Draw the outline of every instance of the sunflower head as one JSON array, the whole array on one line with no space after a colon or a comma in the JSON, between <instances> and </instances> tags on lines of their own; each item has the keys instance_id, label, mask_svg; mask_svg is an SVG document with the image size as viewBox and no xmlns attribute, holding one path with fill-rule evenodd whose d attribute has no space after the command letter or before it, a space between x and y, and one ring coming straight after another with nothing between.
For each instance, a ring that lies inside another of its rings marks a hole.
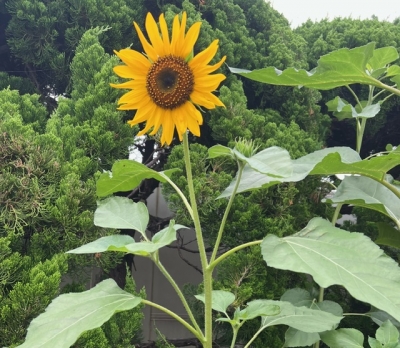
<instances>
[{"instance_id":1,"label":"sunflower head","mask_svg":"<svg viewBox=\"0 0 400 348\"><path fill-rule=\"evenodd\" d=\"M114 67L114 72L120 77L130 79L122 84L111 84L112 87L131 90L119 99L119 110L137 110L133 119L127 122L133 126L146 121L145 128L137 135L142 135L151 130L151 135L156 134L162 127L161 144L170 145L176 128L180 140L188 128L195 136L200 136L200 126L203 122L202 115L196 106L212 109L224 104L212 93L226 77L222 74L210 75L224 63L225 57L213 65L208 65L215 55L218 48L218 40L213 41L208 48L193 57L193 48L200 32L201 22L194 23L186 33L186 15L184 11L180 21L178 14L173 21L171 38L163 13L159 18L159 27L150 13L147 14L145 26L148 36L147 40L138 25L134 24L145 53L145 55L131 49L124 49L114 53L126 64Z\"/></svg>"}]
</instances>

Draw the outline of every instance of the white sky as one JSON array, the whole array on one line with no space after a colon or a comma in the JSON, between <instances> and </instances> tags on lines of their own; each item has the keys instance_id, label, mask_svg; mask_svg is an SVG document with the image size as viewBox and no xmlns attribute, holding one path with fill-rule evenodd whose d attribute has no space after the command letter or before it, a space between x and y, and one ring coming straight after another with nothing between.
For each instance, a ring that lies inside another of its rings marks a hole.
<instances>
[{"instance_id":1,"label":"white sky","mask_svg":"<svg viewBox=\"0 0 400 348\"><path fill-rule=\"evenodd\" d=\"M336 17L350 17L354 19L365 19L370 18L373 14L381 20L393 21L395 18L400 17L400 0L269 0L273 8L284 15L288 19L293 29L309 19L314 21L326 18L332 19Z\"/></svg>"}]
</instances>

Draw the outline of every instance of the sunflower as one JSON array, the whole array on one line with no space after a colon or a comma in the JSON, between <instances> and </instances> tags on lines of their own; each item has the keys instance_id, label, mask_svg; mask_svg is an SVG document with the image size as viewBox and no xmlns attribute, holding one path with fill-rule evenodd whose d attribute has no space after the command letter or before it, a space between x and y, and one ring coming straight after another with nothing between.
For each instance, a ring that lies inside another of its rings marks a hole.
<instances>
[{"instance_id":1,"label":"sunflower","mask_svg":"<svg viewBox=\"0 0 400 348\"><path fill-rule=\"evenodd\" d=\"M208 65L215 55L218 48L218 40L213 41L210 46L193 57L193 48L199 35L201 23L196 21L186 33L186 25L187 15L184 11L180 23L178 15L174 17L171 38L168 32L168 28L163 14L159 16L160 31L152 15L148 12L145 24L149 40L146 39L138 25L133 22L144 50L145 55L131 49L123 49L115 53L126 65L116 66L113 71L119 76L130 80L121 84L111 84L112 88L131 89L119 99L119 110L137 110L133 119L127 122L132 126L146 121L146 127L137 135L143 135L151 129L151 135L155 135L162 126L161 143L169 145L172 141L175 127L180 140L182 141L182 135L189 129L195 136L200 136L200 126L203 122L203 117L196 106L212 109L218 106L225 105L212 93L226 77L222 74L209 75L224 63L226 57L222 58L217 64Z\"/></svg>"}]
</instances>

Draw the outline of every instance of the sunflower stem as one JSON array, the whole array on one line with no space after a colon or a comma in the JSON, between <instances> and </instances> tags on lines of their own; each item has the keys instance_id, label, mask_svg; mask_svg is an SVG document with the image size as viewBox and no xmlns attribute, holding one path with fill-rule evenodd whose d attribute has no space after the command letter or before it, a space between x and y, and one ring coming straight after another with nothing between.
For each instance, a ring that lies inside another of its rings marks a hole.
<instances>
[{"instance_id":1,"label":"sunflower stem","mask_svg":"<svg viewBox=\"0 0 400 348\"><path fill-rule=\"evenodd\" d=\"M189 145L187 131L183 135L183 142L184 156L189 194L190 201L193 212L193 220L195 229L196 237L203 273L203 279L205 302L205 308L204 313L205 319L204 326L205 324L204 331L205 339L203 347L206 348L212 348L212 273L212 269L208 267L208 263L206 251L200 223L196 200L191 167Z\"/></svg>"},{"instance_id":2,"label":"sunflower stem","mask_svg":"<svg viewBox=\"0 0 400 348\"><path fill-rule=\"evenodd\" d=\"M228 216L235 197L237 190L239 186L244 167L244 164L238 161L239 170L238 171L237 178L233 191L231 195L221 223L220 226L215 244L212 255L210 261L211 265L214 261L217 255L220 244L224 230L227 219Z\"/></svg>"},{"instance_id":3,"label":"sunflower stem","mask_svg":"<svg viewBox=\"0 0 400 348\"><path fill-rule=\"evenodd\" d=\"M164 276L170 283L174 289L181 301L185 309L188 314L191 321L194 327L199 334L198 339L200 336L202 340L204 339L203 334L195 318L182 292L172 277L162 264L159 259L158 255L158 251L155 255L155 257L152 257L153 262L154 262L160 271Z\"/></svg>"}]
</instances>

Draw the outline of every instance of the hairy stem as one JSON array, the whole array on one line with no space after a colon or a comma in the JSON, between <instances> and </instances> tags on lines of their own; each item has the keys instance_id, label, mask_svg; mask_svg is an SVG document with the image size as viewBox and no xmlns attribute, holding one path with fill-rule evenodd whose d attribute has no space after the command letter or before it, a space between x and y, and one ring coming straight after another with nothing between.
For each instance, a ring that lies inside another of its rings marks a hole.
<instances>
[{"instance_id":1,"label":"hairy stem","mask_svg":"<svg viewBox=\"0 0 400 348\"><path fill-rule=\"evenodd\" d=\"M197 206L194 188L191 166L190 158L189 143L187 133L183 134L183 142L184 156L189 195L191 206L193 210L193 219L195 230L197 243L199 251L201 264L203 271L203 279L205 302L205 308L204 313L205 319L205 327L204 333L205 337L203 346L206 348L212 348L212 274L212 270L208 270L208 262L200 222Z\"/></svg>"},{"instance_id":2,"label":"hairy stem","mask_svg":"<svg viewBox=\"0 0 400 348\"><path fill-rule=\"evenodd\" d=\"M153 258L153 260L160 271L162 273L172 286L179 297L185 309L188 314L191 321L197 331L203 336L200 328L182 292L178 286L175 281L159 260L157 255L157 258Z\"/></svg>"},{"instance_id":3,"label":"hairy stem","mask_svg":"<svg viewBox=\"0 0 400 348\"><path fill-rule=\"evenodd\" d=\"M179 322L193 334L194 334L196 338L198 338L200 342L204 343L204 338L201 333L202 332L199 332L187 322L185 320L175 313L164 307L153 302L148 300L142 299L142 303L146 305L148 305L158 309L169 315L173 318Z\"/></svg>"},{"instance_id":4,"label":"hairy stem","mask_svg":"<svg viewBox=\"0 0 400 348\"><path fill-rule=\"evenodd\" d=\"M252 245L257 245L262 243L262 240L256 240L258 241L254 241L243 244L231 249L223 254L211 263L210 263L209 267L210 269L214 269L219 263L229 256L238 251L247 247L254 246Z\"/></svg>"},{"instance_id":5,"label":"hairy stem","mask_svg":"<svg viewBox=\"0 0 400 348\"><path fill-rule=\"evenodd\" d=\"M226 222L232 205L238 188L243 171L244 165L240 162L238 162L238 172L236 181L235 186L231 195L222 220L220 226L215 244L212 255L210 260L210 264L211 263L215 260L219 247L222 237Z\"/></svg>"}]
</instances>

